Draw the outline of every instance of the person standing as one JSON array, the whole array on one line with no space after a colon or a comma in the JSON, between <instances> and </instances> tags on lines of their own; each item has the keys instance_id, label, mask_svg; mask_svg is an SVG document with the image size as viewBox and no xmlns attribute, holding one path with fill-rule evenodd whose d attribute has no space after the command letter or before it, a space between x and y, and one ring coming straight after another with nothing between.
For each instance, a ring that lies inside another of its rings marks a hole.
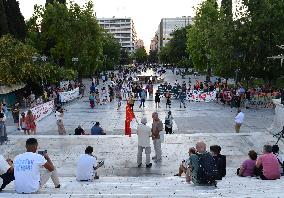
<instances>
[{"instance_id":1,"label":"person standing","mask_svg":"<svg viewBox=\"0 0 284 198\"><path fill-rule=\"evenodd\" d=\"M167 91L165 95L166 99L166 109L169 105L169 108L171 108L171 95L169 91Z\"/></svg>"},{"instance_id":2,"label":"person standing","mask_svg":"<svg viewBox=\"0 0 284 198\"><path fill-rule=\"evenodd\" d=\"M36 135L36 118L33 114L31 110L28 110L27 115L25 119L26 127L27 132L28 130L28 134L35 135Z\"/></svg>"},{"instance_id":3,"label":"person standing","mask_svg":"<svg viewBox=\"0 0 284 198\"><path fill-rule=\"evenodd\" d=\"M160 132L163 130L163 124L159 118L157 112L155 112L152 114L152 118L153 120L151 132L152 132L152 138L155 152L155 156L152 159L157 163L162 161L162 157L161 142Z\"/></svg>"},{"instance_id":4,"label":"person standing","mask_svg":"<svg viewBox=\"0 0 284 198\"><path fill-rule=\"evenodd\" d=\"M165 119L165 123L163 124L165 124L165 128L166 134L172 134L172 132L173 120L172 122L173 118L170 110L168 113L168 114Z\"/></svg>"},{"instance_id":5,"label":"person standing","mask_svg":"<svg viewBox=\"0 0 284 198\"><path fill-rule=\"evenodd\" d=\"M0 112L0 145L1 145L6 141L8 140L7 135L6 129L6 125L5 122L6 118L4 113Z\"/></svg>"},{"instance_id":6,"label":"person standing","mask_svg":"<svg viewBox=\"0 0 284 198\"><path fill-rule=\"evenodd\" d=\"M140 93L141 104L140 104L139 108L141 108L143 104L143 108L145 107L146 93L144 89L142 89Z\"/></svg>"},{"instance_id":7,"label":"person standing","mask_svg":"<svg viewBox=\"0 0 284 198\"><path fill-rule=\"evenodd\" d=\"M11 111L12 111L12 114L14 122L16 125L18 130L20 130L19 124L19 120L20 110L19 103L16 103L13 107Z\"/></svg>"},{"instance_id":8,"label":"person standing","mask_svg":"<svg viewBox=\"0 0 284 198\"><path fill-rule=\"evenodd\" d=\"M64 111L59 105L56 110L55 115L57 121L58 131L59 135L66 135L66 131L64 125L63 119L64 115Z\"/></svg>"},{"instance_id":9,"label":"person standing","mask_svg":"<svg viewBox=\"0 0 284 198\"><path fill-rule=\"evenodd\" d=\"M235 129L236 133L239 133L240 131L241 126L243 122L245 116L243 112L242 113L241 109L238 109L238 112L235 118Z\"/></svg>"},{"instance_id":10,"label":"person standing","mask_svg":"<svg viewBox=\"0 0 284 198\"><path fill-rule=\"evenodd\" d=\"M155 100L156 108L160 108L160 94L158 89L155 94Z\"/></svg>"},{"instance_id":11,"label":"person standing","mask_svg":"<svg viewBox=\"0 0 284 198\"><path fill-rule=\"evenodd\" d=\"M146 160L146 168L151 168L152 164L151 162L150 164L150 159L151 149L150 144L151 128L146 125L147 124L147 120L146 118L142 118L141 120L141 124L139 124L137 130L138 140L138 144L137 163L139 168L140 168L142 164L142 153L145 148Z\"/></svg>"},{"instance_id":12,"label":"person standing","mask_svg":"<svg viewBox=\"0 0 284 198\"><path fill-rule=\"evenodd\" d=\"M21 112L20 125L21 129L23 130L25 135L27 134L30 135L30 133L27 129L26 120L26 116L24 112L22 114Z\"/></svg>"},{"instance_id":13,"label":"person standing","mask_svg":"<svg viewBox=\"0 0 284 198\"><path fill-rule=\"evenodd\" d=\"M93 109L95 105L95 97L93 92L90 92L89 99L89 101L91 109Z\"/></svg>"}]
</instances>

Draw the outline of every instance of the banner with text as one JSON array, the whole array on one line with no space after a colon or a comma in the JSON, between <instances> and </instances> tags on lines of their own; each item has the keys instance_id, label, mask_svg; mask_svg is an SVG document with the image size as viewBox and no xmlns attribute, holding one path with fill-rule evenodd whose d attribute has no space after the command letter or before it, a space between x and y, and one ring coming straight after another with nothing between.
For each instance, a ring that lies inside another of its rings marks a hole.
<instances>
[{"instance_id":1,"label":"banner with text","mask_svg":"<svg viewBox=\"0 0 284 198\"><path fill-rule=\"evenodd\" d=\"M62 102L67 102L75 99L79 97L80 93L79 95L79 88L75 88L77 89L70 90L72 91L64 92L59 93L61 103Z\"/></svg>"},{"instance_id":2,"label":"banner with text","mask_svg":"<svg viewBox=\"0 0 284 198\"><path fill-rule=\"evenodd\" d=\"M32 112L35 117L36 117L36 121L40 121L41 120L52 113L53 112L54 104L54 100L47 102L37 106L31 109ZM27 116L27 111L25 113Z\"/></svg>"},{"instance_id":3,"label":"banner with text","mask_svg":"<svg viewBox=\"0 0 284 198\"><path fill-rule=\"evenodd\" d=\"M216 91L208 92L203 92L195 90L191 90L191 91L187 93L187 100L194 102L208 102L216 100Z\"/></svg>"}]
</instances>

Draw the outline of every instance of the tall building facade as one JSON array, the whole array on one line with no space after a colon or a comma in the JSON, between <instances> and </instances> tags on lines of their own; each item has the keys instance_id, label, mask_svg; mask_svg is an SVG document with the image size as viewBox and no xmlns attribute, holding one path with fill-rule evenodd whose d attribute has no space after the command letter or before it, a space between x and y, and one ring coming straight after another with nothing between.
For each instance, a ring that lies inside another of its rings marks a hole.
<instances>
[{"instance_id":1,"label":"tall building facade","mask_svg":"<svg viewBox=\"0 0 284 198\"><path fill-rule=\"evenodd\" d=\"M144 41L140 39L138 39L135 44L135 49L142 48L146 47L144 45Z\"/></svg>"},{"instance_id":2,"label":"tall building facade","mask_svg":"<svg viewBox=\"0 0 284 198\"><path fill-rule=\"evenodd\" d=\"M150 51L154 51L158 50L158 34L156 31L156 33L152 40L151 39L150 47Z\"/></svg>"},{"instance_id":3,"label":"tall building facade","mask_svg":"<svg viewBox=\"0 0 284 198\"><path fill-rule=\"evenodd\" d=\"M158 27L157 35L158 39L158 50L159 50L167 44L170 40L172 38L171 33L178 29L188 26L193 24L193 18L189 16L182 16L184 17L168 18L162 18L160 23Z\"/></svg>"},{"instance_id":4,"label":"tall building facade","mask_svg":"<svg viewBox=\"0 0 284 198\"><path fill-rule=\"evenodd\" d=\"M97 18L98 24L108 32L113 34L115 39L120 43L122 48L129 51L129 52L133 52L135 50L135 46L137 38L137 34L135 28L133 20L130 18L116 18L112 17L114 18Z\"/></svg>"}]
</instances>

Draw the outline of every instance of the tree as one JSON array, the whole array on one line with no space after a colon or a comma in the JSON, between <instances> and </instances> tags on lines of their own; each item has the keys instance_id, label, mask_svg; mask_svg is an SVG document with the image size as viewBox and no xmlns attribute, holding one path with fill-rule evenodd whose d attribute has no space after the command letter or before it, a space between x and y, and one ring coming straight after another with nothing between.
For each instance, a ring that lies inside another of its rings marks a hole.
<instances>
[{"instance_id":1,"label":"tree","mask_svg":"<svg viewBox=\"0 0 284 198\"><path fill-rule=\"evenodd\" d=\"M44 64L40 64L32 61L32 57L37 53L36 49L29 45L25 44L14 38L10 35L6 35L0 38L0 55L0 83L9 85L13 84L22 83L32 83L39 84L43 80L49 83L53 83L57 82L62 79L72 79L76 76L76 72L72 70L67 70L58 67L49 63Z\"/></svg>"},{"instance_id":2,"label":"tree","mask_svg":"<svg viewBox=\"0 0 284 198\"><path fill-rule=\"evenodd\" d=\"M63 4L66 4L66 0L46 0L46 5L45 3L46 7L48 4L53 4L55 2Z\"/></svg>"},{"instance_id":3,"label":"tree","mask_svg":"<svg viewBox=\"0 0 284 198\"><path fill-rule=\"evenodd\" d=\"M103 50L104 62L104 66L106 66L105 70L114 69L114 65L119 63L120 53L120 49L121 47L117 40L109 33L104 33L103 36Z\"/></svg>"},{"instance_id":4,"label":"tree","mask_svg":"<svg viewBox=\"0 0 284 198\"><path fill-rule=\"evenodd\" d=\"M159 59L158 54L158 50L150 50L148 58L148 62L153 63L158 63Z\"/></svg>"},{"instance_id":5,"label":"tree","mask_svg":"<svg viewBox=\"0 0 284 198\"><path fill-rule=\"evenodd\" d=\"M120 62L119 60L120 64L121 65L127 65L131 63L131 59L128 51L127 50L122 48L120 52Z\"/></svg>"},{"instance_id":6,"label":"tree","mask_svg":"<svg viewBox=\"0 0 284 198\"><path fill-rule=\"evenodd\" d=\"M0 0L0 37L8 33L9 33L8 25L6 15L5 9L3 1L6 1L4 0Z\"/></svg>"},{"instance_id":7,"label":"tree","mask_svg":"<svg viewBox=\"0 0 284 198\"><path fill-rule=\"evenodd\" d=\"M10 35L11 34L16 38L23 41L26 37L26 26L24 18L20 10L19 6L19 2L15 0L3 0L7 19L7 22Z\"/></svg>"},{"instance_id":8,"label":"tree","mask_svg":"<svg viewBox=\"0 0 284 198\"><path fill-rule=\"evenodd\" d=\"M72 68L78 71L79 75L87 75L94 74L96 71L103 63L104 56L103 55L102 31L94 15L94 5L90 1L81 8L78 4L70 3L69 8L63 4L56 2L49 4L45 7L41 6L36 6L34 14L29 23L29 42L33 44L37 48L40 53L45 54L49 57L57 64L66 68ZM73 64L72 60L73 56L79 59L78 64ZM39 34L39 29L41 30L40 35ZM41 43L38 43L39 39Z\"/></svg>"},{"instance_id":9,"label":"tree","mask_svg":"<svg viewBox=\"0 0 284 198\"><path fill-rule=\"evenodd\" d=\"M147 53L144 47L139 47L141 48L136 49L134 53L134 59L135 59L137 63L145 63L147 61L147 57L148 57Z\"/></svg>"}]
</instances>

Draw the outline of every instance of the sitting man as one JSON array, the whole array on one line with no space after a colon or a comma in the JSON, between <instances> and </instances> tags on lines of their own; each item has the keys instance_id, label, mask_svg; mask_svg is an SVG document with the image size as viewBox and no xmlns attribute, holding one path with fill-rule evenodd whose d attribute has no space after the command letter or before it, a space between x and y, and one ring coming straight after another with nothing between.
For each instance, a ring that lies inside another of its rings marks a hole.
<instances>
[{"instance_id":1,"label":"sitting man","mask_svg":"<svg viewBox=\"0 0 284 198\"><path fill-rule=\"evenodd\" d=\"M273 180L280 179L280 166L277 158L272 152L272 146L270 145L264 145L263 150L263 155L259 156L259 157L256 162L256 166L257 170L256 172L256 176L261 176L259 177L263 180Z\"/></svg>"},{"instance_id":2,"label":"sitting man","mask_svg":"<svg viewBox=\"0 0 284 198\"><path fill-rule=\"evenodd\" d=\"M189 182L191 181L189 173L190 173L189 165L190 161L189 158L188 159L182 161L179 168L179 173L174 175L174 176L178 176L180 177L183 173L186 174L186 181ZM196 154L196 149L194 147L190 147L188 152L189 156L190 157L192 154Z\"/></svg>"},{"instance_id":3,"label":"sitting man","mask_svg":"<svg viewBox=\"0 0 284 198\"><path fill-rule=\"evenodd\" d=\"M75 135L87 135L87 133L85 133L84 129L80 126L82 125L78 125L78 126L75 130L74 136Z\"/></svg>"},{"instance_id":4,"label":"sitting man","mask_svg":"<svg viewBox=\"0 0 284 198\"><path fill-rule=\"evenodd\" d=\"M191 172L190 174L192 178L192 182L197 185L215 185L216 187L216 181L215 181L217 174L217 168L216 163L214 159L209 152L206 151L206 144L203 142L197 142L196 146L197 154L193 154L189 157L189 161L190 161L189 165Z\"/></svg>"},{"instance_id":5,"label":"sitting man","mask_svg":"<svg viewBox=\"0 0 284 198\"><path fill-rule=\"evenodd\" d=\"M218 145L212 145L214 146L210 146L210 150L211 154L213 157L216 163L218 172L216 179L217 180L222 180L223 176L224 178L226 174L226 156L220 154L221 150L221 147Z\"/></svg>"},{"instance_id":6,"label":"sitting man","mask_svg":"<svg viewBox=\"0 0 284 198\"><path fill-rule=\"evenodd\" d=\"M40 187L46 184L50 176L56 188L60 188L59 178L58 178L56 170L51 160L46 152L44 152L41 154L37 154L38 143L35 138L29 138L26 142L26 150L28 151L15 157L14 164L15 187L16 193L34 193L39 191ZM41 172L42 167L46 168Z\"/></svg>"},{"instance_id":7,"label":"sitting man","mask_svg":"<svg viewBox=\"0 0 284 198\"><path fill-rule=\"evenodd\" d=\"M14 174L13 161L11 159L7 159L7 161L1 154L0 157L0 192L12 181L16 178L14 178Z\"/></svg>"},{"instance_id":8,"label":"sitting man","mask_svg":"<svg viewBox=\"0 0 284 198\"><path fill-rule=\"evenodd\" d=\"M89 146L85 149L85 154L81 155L78 162L77 169L77 173L76 177L77 181L92 181L95 179L99 179L99 176L97 176L96 170L101 167L104 163L103 161L97 164L97 160L95 156L92 155L93 151L93 147Z\"/></svg>"},{"instance_id":9,"label":"sitting man","mask_svg":"<svg viewBox=\"0 0 284 198\"><path fill-rule=\"evenodd\" d=\"M152 164L151 162L150 164L150 159L151 149L150 144L151 128L146 125L147 124L147 120L146 118L142 118L141 120L141 124L138 125L137 133L138 137L138 145L137 162L139 168L140 168L142 164L142 153L145 148L146 160L146 168L151 168Z\"/></svg>"},{"instance_id":10,"label":"sitting man","mask_svg":"<svg viewBox=\"0 0 284 198\"><path fill-rule=\"evenodd\" d=\"M107 134L103 132L105 131L100 127L100 123L98 122L94 123L96 124L91 128L91 135L105 135Z\"/></svg>"}]
</instances>

